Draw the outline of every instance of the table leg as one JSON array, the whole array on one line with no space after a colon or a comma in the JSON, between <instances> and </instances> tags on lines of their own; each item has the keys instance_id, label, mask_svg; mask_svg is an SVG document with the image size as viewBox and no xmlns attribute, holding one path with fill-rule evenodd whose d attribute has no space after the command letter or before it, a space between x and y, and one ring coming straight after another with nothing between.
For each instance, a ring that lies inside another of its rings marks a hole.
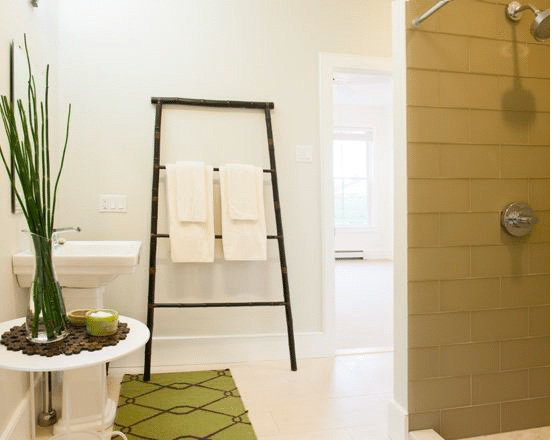
<instances>
[{"instance_id":1,"label":"table leg","mask_svg":"<svg viewBox=\"0 0 552 440\"><path fill-rule=\"evenodd\" d=\"M104 422L106 406L106 400L107 376L107 372L102 368L100 368L100 386L101 390L100 395L100 400L99 404L101 416L100 414L100 428L105 434L104 427ZM111 438L110 436L106 436L107 439Z\"/></svg>"},{"instance_id":2,"label":"table leg","mask_svg":"<svg viewBox=\"0 0 552 440\"><path fill-rule=\"evenodd\" d=\"M62 418L65 424L65 431L61 434L55 435L48 440L71 440L75 435L80 434L88 434L88 437L93 436L99 440L100 440L104 437L99 432L72 431L70 424L71 416L70 391L64 379L65 372L62 372L63 391L62 402Z\"/></svg>"},{"instance_id":3,"label":"table leg","mask_svg":"<svg viewBox=\"0 0 552 440\"><path fill-rule=\"evenodd\" d=\"M36 424L35 401L35 383L34 372L30 372L30 387L29 391L30 395L30 406L29 411L31 419L31 440L36 440Z\"/></svg>"},{"instance_id":4,"label":"table leg","mask_svg":"<svg viewBox=\"0 0 552 440\"><path fill-rule=\"evenodd\" d=\"M102 374L101 387L102 390L100 394L101 422L102 429L104 425L105 412L106 408L107 396L107 367L104 374ZM106 431L106 439L109 440L114 436L118 436L124 439L124 440L128 440L125 434L119 431L113 431L110 433Z\"/></svg>"},{"instance_id":5,"label":"table leg","mask_svg":"<svg viewBox=\"0 0 552 440\"><path fill-rule=\"evenodd\" d=\"M69 403L70 399L70 395L69 388L66 383L65 378L65 372L62 372L62 388L63 392L62 401L62 410L63 418L65 421L66 428L66 432L70 432L71 427L70 426L70 416L71 406Z\"/></svg>"}]
</instances>

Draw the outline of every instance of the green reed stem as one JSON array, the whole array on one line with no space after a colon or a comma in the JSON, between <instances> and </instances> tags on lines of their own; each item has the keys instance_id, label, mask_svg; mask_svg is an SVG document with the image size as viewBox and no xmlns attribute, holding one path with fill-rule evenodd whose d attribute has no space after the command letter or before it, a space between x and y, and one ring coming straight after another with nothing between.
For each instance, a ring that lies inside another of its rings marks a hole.
<instances>
[{"instance_id":1,"label":"green reed stem","mask_svg":"<svg viewBox=\"0 0 552 440\"><path fill-rule=\"evenodd\" d=\"M33 318L33 337L38 332L39 318L41 312L48 339L55 338L61 329L66 318L60 287L56 280L52 260L51 238L53 231L58 188L68 145L71 109L69 105L64 143L56 179L52 189L52 171L50 159L49 112L49 65L46 69L44 100L39 101L25 35L25 49L29 75L27 83L27 106L19 98L13 106L6 96L0 96L0 113L9 148L9 154L0 145L0 156L33 238L36 260L36 275L33 285L32 300L36 309ZM13 169L10 165L13 157Z\"/></svg>"}]
</instances>

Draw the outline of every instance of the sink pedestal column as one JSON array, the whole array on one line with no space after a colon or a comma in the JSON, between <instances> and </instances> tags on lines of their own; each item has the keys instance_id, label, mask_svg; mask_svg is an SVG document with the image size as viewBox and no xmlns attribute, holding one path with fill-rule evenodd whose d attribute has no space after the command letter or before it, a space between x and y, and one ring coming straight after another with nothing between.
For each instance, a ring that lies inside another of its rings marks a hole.
<instances>
[{"instance_id":1,"label":"sink pedestal column","mask_svg":"<svg viewBox=\"0 0 552 440\"><path fill-rule=\"evenodd\" d=\"M96 366L64 371L62 381L59 375L57 381L61 387L67 386L70 394L69 401L71 405L71 420L70 425L72 431L82 431L100 429L101 421L101 402L102 388L106 388L104 396L107 396L106 373L106 363ZM103 298L105 286L94 288L63 288L63 295L67 312L75 309L88 308L103 308ZM107 397L105 406L104 425L101 429L106 429L114 422L117 403ZM59 434L64 432L68 429L64 419L62 397L65 393L59 392L56 407L61 409L59 422L54 427L54 434Z\"/></svg>"}]
</instances>

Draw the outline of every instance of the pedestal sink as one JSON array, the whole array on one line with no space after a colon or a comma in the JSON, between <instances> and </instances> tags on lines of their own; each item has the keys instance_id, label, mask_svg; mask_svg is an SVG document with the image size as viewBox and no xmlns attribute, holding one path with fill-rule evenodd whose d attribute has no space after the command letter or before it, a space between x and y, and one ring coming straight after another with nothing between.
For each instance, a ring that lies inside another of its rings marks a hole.
<instances>
[{"instance_id":1,"label":"pedestal sink","mask_svg":"<svg viewBox=\"0 0 552 440\"><path fill-rule=\"evenodd\" d=\"M105 286L120 275L132 273L138 265L141 245L141 241L67 241L54 246L53 259L57 276L61 285L67 311L83 308L98 308L109 307L109 304L104 305ZM63 374L63 386L68 386L71 397L71 430L104 429L113 423L116 410L116 403L109 399L104 406L105 410L104 419L105 425L101 428L101 394L100 385L106 370L104 365L68 371ZM30 287L33 270L34 258L30 250L25 250L14 255L12 259L13 271L20 287ZM65 432L68 428L62 416L54 428L54 434ZM59 402L53 406L61 407ZM84 400L81 396L88 396Z\"/></svg>"},{"instance_id":2,"label":"pedestal sink","mask_svg":"<svg viewBox=\"0 0 552 440\"><path fill-rule=\"evenodd\" d=\"M57 275L62 287L77 288L96 288L105 286L119 275L133 272L139 260L139 254L141 245L141 241L68 241L54 246L54 263ZM13 256L13 270L21 287L30 287L33 270L33 257L30 250L25 250Z\"/></svg>"}]
</instances>

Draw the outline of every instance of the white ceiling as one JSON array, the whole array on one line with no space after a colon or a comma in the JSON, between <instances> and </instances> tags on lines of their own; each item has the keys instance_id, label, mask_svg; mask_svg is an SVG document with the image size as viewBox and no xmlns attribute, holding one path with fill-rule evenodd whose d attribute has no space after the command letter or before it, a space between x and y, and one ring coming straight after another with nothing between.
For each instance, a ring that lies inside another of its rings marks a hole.
<instances>
[{"instance_id":1,"label":"white ceiling","mask_svg":"<svg viewBox=\"0 0 552 440\"><path fill-rule=\"evenodd\" d=\"M390 104L392 96L391 77L387 75L377 74L355 73L336 73L334 76L334 103L338 105L342 104L355 105L378 106L386 106Z\"/></svg>"}]
</instances>

